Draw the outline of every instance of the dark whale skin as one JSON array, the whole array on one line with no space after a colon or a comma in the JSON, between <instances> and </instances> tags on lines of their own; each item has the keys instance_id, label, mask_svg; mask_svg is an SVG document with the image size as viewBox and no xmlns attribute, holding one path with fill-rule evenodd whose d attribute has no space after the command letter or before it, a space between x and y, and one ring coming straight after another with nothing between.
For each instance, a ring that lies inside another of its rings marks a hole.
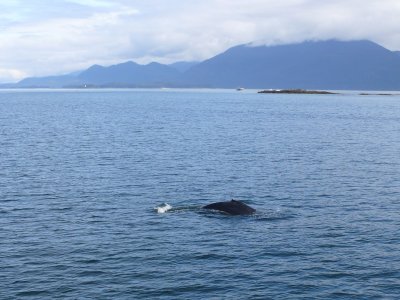
<instances>
[{"instance_id":1,"label":"dark whale skin","mask_svg":"<svg viewBox=\"0 0 400 300\"><path fill-rule=\"evenodd\" d=\"M213 203L205 206L202 208L207 209L220 211L231 215L249 215L253 214L257 211L256 210L240 201L236 200L232 200L230 201Z\"/></svg>"}]
</instances>

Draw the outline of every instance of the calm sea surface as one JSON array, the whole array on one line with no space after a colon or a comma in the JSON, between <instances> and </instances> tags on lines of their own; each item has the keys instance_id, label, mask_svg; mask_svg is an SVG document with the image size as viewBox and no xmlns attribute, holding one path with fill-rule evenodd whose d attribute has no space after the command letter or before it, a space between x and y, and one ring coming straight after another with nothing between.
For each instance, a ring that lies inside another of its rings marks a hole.
<instances>
[{"instance_id":1,"label":"calm sea surface","mask_svg":"<svg viewBox=\"0 0 400 300\"><path fill-rule=\"evenodd\" d=\"M316 95L261 95L252 91L140 90L112 91L4 91L0 92L0 299L351 299L400 299L400 96ZM258 214L248 217L235 217L202 211L201 205L232 198L240 199L257 209ZM174 208L161 215L153 209L166 202Z\"/></svg>"}]
</instances>

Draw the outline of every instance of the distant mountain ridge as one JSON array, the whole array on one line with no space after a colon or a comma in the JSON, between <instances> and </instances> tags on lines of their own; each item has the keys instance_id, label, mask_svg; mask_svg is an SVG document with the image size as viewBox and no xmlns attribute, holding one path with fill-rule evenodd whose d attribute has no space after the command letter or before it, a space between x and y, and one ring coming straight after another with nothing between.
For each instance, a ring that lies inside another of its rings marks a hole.
<instances>
[{"instance_id":1,"label":"distant mountain ridge","mask_svg":"<svg viewBox=\"0 0 400 300\"><path fill-rule=\"evenodd\" d=\"M160 64L155 62L145 65L140 65L131 61L125 63L104 67L97 65L95 65L78 75L79 80L83 83L102 86L135 86L139 87L144 86L168 86L179 80L180 73L175 69L166 65Z\"/></svg>"},{"instance_id":2,"label":"distant mountain ridge","mask_svg":"<svg viewBox=\"0 0 400 300\"><path fill-rule=\"evenodd\" d=\"M71 74L57 76L35 77L30 77L22 80L15 84L14 84L16 88L43 87L55 88L60 87L66 87L72 85L76 85L80 84L79 79L78 81L77 75Z\"/></svg>"},{"instance_id":3,"label":"distant mountain ridge","mask_svg":"<svg viewBox=\"0 0 400 300\"><path fill-rule=\"evenodd\" d=\"M146 65L140 65L131 61L107 67L94 65L86 70L61 76L51 76L39 78L28 78L10 86L15 88L26 87L130 87L190 87L235 88L239 87L252 88L287 88L345 90L400 90L400 51L391 51L371 41L345 41L329 40L327 41L311 41L295 44L268 46L239 45L200 63L190 62L180 62L168 65L159 64L154 62Z\"/></svg>"},{"instance_id":4,"label":"distant mountain ridge","mask_svg":"<svg viewBox=\"0 0 400 300\"><path fill-rule=\"evenodd\" d=\"M52 76L37 78L28 78L21 81L16 84L17 87L48 87L52 88L63 87L83 87L87 86L102 87L149 87L168 86L179 80L180 73L174 68L154 62L146 65L140 65L133 62L129 61L124 63L113 65L106 67L98 65L94 65L83 71L60 76Z\"/></svg>"},{"instance_id":5,"label":"distant mountain ridge","mask_svg":"<svg viewBox=\"0 0 400 300\"><path fill-rule=\"evenodd\" d=\"M356 41L344 42L332 40L331 41L307 42L296 44L273 46L258 46L244 45L233 47L222 53L191 68L186 75L187 80L211 87L224 87L231 88L240 86L251 88L292 88L315 89L400 89L400 56L370 41Z\"/></svg>"}]
</instances>

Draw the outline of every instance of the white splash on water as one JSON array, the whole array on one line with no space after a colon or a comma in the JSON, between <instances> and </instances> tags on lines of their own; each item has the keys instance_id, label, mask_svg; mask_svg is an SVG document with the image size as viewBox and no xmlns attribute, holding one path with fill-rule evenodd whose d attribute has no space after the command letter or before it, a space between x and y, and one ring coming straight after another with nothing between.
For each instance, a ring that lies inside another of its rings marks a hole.
<instances>
[{"instance_id":1,"label":"white splash on water","mask_svg":"<svg viewBox=\"0 0 400 300\"><path fill-rule=\"evenodd\" d=\"M158 213L164 213L170 210L171 208L172 210L172 206L167 203L163 203L163 204L154 208L157 212Z\"/></svg>"}]
</instances>

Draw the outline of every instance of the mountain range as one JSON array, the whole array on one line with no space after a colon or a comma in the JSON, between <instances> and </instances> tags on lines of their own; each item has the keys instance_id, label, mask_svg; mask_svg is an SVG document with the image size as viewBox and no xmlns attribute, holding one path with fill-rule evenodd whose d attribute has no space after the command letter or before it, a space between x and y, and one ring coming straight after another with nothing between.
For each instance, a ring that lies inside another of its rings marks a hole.
<instances>
[{"instance_id":1,"label":"mountain range","mask_svg":"<svg viewBox=\"0 0 400 300\"><path fill-rule=\"evenodd\" d=\"M357 90L400 90L400 51L391 51L373 42L365 40L357 41L346 41L328 40L326 41L310 41L294 44L271 46L249 44L236 46L222 53L202 62L180 62L169 65L154 63L142 65L132 62L127 62L107 67L96 65L82 71L60 76L37 77L27 78L15 84L1 85L5 87L25 88L32 87L48 87L52 88L65 87L171 87L243 88L304 89Z\"/></svg>"}]
</instances>

